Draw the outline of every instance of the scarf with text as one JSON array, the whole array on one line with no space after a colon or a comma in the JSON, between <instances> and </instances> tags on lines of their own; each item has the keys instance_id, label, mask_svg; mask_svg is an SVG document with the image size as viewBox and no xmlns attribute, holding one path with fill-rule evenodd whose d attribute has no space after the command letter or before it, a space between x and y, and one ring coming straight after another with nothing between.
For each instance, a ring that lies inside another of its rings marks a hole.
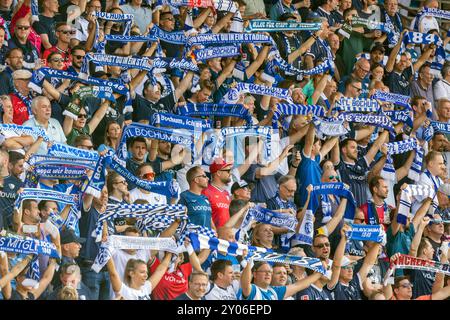
<instances>
[{"instance_id":1,"label":"scarf with text","mask_svg":"<svg viewBox=\"0 0 450 320\"><path fill-rule=\"evenodd\" d=\"M198 132L200 134L204 131L206 131L212 128L211 121L195 118L166 113L154 113L151 122L153 126L158 125L165 127L171 127L185 129L193 131L195 136Z\"/></svg>"},{"instance_id":2,"label":"scarf with text","mask_svg":"<svg viewBox=\"0 0 450 320\"><path fill-rule=\"evenodd\" d=\"M217 34L204 34L188 37L186 43L189 48L195 45L225 44L258 43L264 43L271 44L273 39L269 36L260 34L236 33L219 33Z\"/></svg>"},{"instance_id":3,"label":"scarf with text","mask_svg":"<svg viewBox=\"0 0 450 320\"><path fill-rule=\"evenodd\" d=\"M227 116L238 117L246 120L247 125L251 125L253 121L252 116L246 108L242 104L228 103L221 103L217 104L211 103L187 103L186 105L178 107L177 110L178 113L183 116L212 116L225 117Z\"/></svg>"},{"instance_id":4,"label":"scarf with text","mask_svg":"<svg viewBox=\"0 0 450 320\"><path fill-rule=\"evenodd\" d=\"M326 136L330 136L332 137L336 136L340 136L348 134L349 130L344 126L344 120L337 118L322 118L315 116L313 118L314 125L316 129L316 133L318 137L322 140L326 139ZM282 127L287 131L286 127Z\"/></svg>"},{"instance_id":5,"label":"scarf with text","mask_svg":"<svg viewBox=\"0 0 450 320\"><path fill-rule=\"evenodd\" d=\"M86 160L90 160L94 162L98 161L99 157L99 153L95 151L91 151L70 146L65 144L57 143L53 143L51 147L48 150L48 154L57 157L69 157L80 158Z\"/></svg>"},{"instance_id":6,"label":"scarf with text","mask_svg":"<svg viewBox=\"0 0 450 320\"><path fill-rule=\"evenodd\" d=\"M133 22L134 18L134 14L121 14L115 13L99 12L95 12L92 14L96 16L95 24L96 28L95 31L94 50L101 50L100 45L101 47L101 42L99 41L99 37L100 25L98 19L102 19L104 20L116 22L125 23L125 26L123 31L123 35L130 35Z\"/></svg>"},{"instance_id":7,"label":"scarf with text","mask_svg":"<svg viewBox=\"0 0 450 320\"><path fill-rule=\"evenodd\" d=\"M128 155L126 142L128 138L140 136L146 138L160 140L169 142L173 144L177 144L181 145L186 148L190 149L194 151L194 135L190 132L186 130L173 129L169 128L155 127L154 126L137 123L132 123L124 127L122 134L121 140L118 147L118 152L119 158L123 159L127 159Z\"/></svg>"},{"instance_id":8,"label":"scarf with text","mask_svg":"<svg viewBox=\"0 0 450 320\"><path fill-rule=\"evenodd\" d=\"M131 42L154 42L158 41L158 38L154 36L150 35L137 36L123 35L115 35L107 34L106 36L105 34L103 41L101 41L97 44L96 49L96 53L103 54L105 54L105 50L107 41L114 42L128 43Z\"/></svg>"},{"instance_id":9,"label":"scarf with text","mask_svg":"<svg viewBox=\"0 0 450 320\"><path fill-rule=\"evenodd\" d=\"M249 20L249 24L245 30L247 32L270 32L293 31L316 31L321 29L321 23L303 23L291 21L282 22L280 21L271 20L255 19Z\"/></svg>"},{"instance_id":10,"label":"scarf with text","mask_svg":"<svg viewBox=\"0 0 450 320\"><path fill-rule=\"evenodd\" d=\"M265 146L266 156L270 158L271 152L271 137L273 134L273 128L269 126L255 126L251 127L225 127L221 129L221 133L217 141L215 148L215 157L220 157L221 151L225 146L226 140L233 137L248 137L250 136L255 137L259 137L263 138L265 142L264 144Z\"/></svg>"},{"instance_id":11,"label":"scarf with text","mask_svg":"<svg viewBox=\"0 0 450 320\"><path fill-rule=\"evenodd\" d=\"M340 100L336 101L336 104L334 110L340 111L353 112L378 112L379 108L378 102L374 99L351 98L342 97Z\"/></svg>"},{"instance_id":12,"label":"scarf with text","mask_svg":"<svg viewBox=\"0 0 450 320\"><path fill-rule=\"evenodd\" d=\"M30 127L20 125L12 124L0 124L0 131L3 135L7 136L16 135L18 136L29 135L37 139L38 137L42 137L45 142L49 142L49 138L45 133L44 129L40 128Z\"/></svg>"},{"instance_id":13,"label":"scarf with text","mask_svg":"<svg viewBox=\"0 0 450 320\"><path fill-rule=\"evenodd\" d=\"M371 125L387 129L390 133L395 135L395 130L391 121L389 118L383 115L366 114L354 113L343 113L338 116L338 119L349 122L360 123L366 123L367 125Z\"/></svg>"},{"instance_id":14,"label":"scarf with text","mask_svg":"<svg viewBox=\"0 0 450 320\"><path fill-rule=\"evenodd\" d=\"M398 122L402 122L409 126L411 128L413 127L413 123L412 112L408 110L404 111L391 110L389 111L384 111L380 114L383 114L387 116L391 119L395 126Z\"/></svg>"},{"instance_id":15,"label":"scarf with text","mask_svg":"<svg viewBox=\"0 0 450 320\"><path fill-rule=\"evenodd\" d=\"M57 251L56 247L53 243L36 239L21 237L20 236L16 237L10 236L6 237L0 236L0 251L10 252L22 254L30 254L37 255L41 254L54 258L59 259L60 257Z\"/></svg>"},{"instance_id":16,"label":"scarf with text","mask_svg":"<svg viewBox=\"0 0 450 320\"><path fill-rule=\"evenodd\" d=\"M426 17L432 17L439 18L447 20L450 20L450 11L443 10L436 8L431 8L425 7L416 15L416 19L414 25L414 30L417 31L419 30L419 25L423 18Z\"/></svg>"},{"instance_id":17,"label":"scarf with text","mask_svg":"<svg viewBox=\"0 0 450 320\"><path fill-rule=\"evenodd\" d=\"M52 190L39 189L31 188L24 188L22 192L18 194L15 203L15 208L18 209L20 208L22 201L30 199L41 201L44 200L54 201L58 203L63 203L69 205L74 205L77 200L74 194L67 194L59 192Z\"/></svg>"},{"instance_id":18,"label":"scarf with text","mask_svg":"<svg viewBox=\"0 0 450 320\"><path fill-rule=\"evenodd\" d=\"M249 93L253 95L265 95L285 100L290 103L293 103L289 90L276 87L266 87L266 86L249 83L238 83L235 87L230 89L222 98L221 103L227 103L232 104L236 103L239 99L241 93Z\"/></svg>"},{"instance_id":19,"label":"scarf with text","mask_svg":"<svg viewBox=\"0 0 450 320\"><path fill-rule=\"evenodd\" d=\"M167 42L173 44L184 45L188 39L183 31L173 32L168 32L163 30L155 24L151 30L149 31L149 35L154 36L165 42Z\"/></svg>"},{"instance_id":20,"label":"scarf with text","mask_svg":"<svg viewBox=\"0 0 450 320\"><path fill-rule=\"evenodd\" d=\"M450 264L446 264L436 261L423 259L404 254L401 254L398 258L391 263L389 269L388 269L384 279L384 285L388 284L391 276L394 274L395 269L409 269L427 271L431 272L442 273L446 275L450 275Z\"/></svg>"},{"instance_id":21,"label":"scarf with text","mask_svg":"<svg viewBox=\"0 0 450 320\"><path fill-rule=\"evenodd\" d=\"M233 46L229 45L231 46L210 47L201 49L194 50L193 53L194 56L197 61L207 61L205 60L221 57L228 57L237 56L241 54L239 46Z\"/></svg>"},{"instance_id":22,"label":"scarf with text","mask_svg":"<svg viewBox=\"0 0 450 320\"><path fill-rule=\"evenodd\" d=\"M397 222L406 226L407 222L407 218L413 218L416 212L411 212L411 207L413 200L421 202L427 198L431 198L433 202L432 203L432 212L438 206L436 192L433 187L426 185L408 185L401 193L400 204L398 209Z\"/></svg>"},{"instance_id":23,"label":"scarf with text","mask_svg":"<svg viewBox=\"0 0 450 320\"><path fill-rule=\"evenodd\" d=\"M370 225L354 224L350 224L351 230L347 232L347 236L348 240L365 241L371 241L379 243L385 243L386 239L386 234L382 225Z\"/></svg>"},{"instance_id":24,"label":"scarf with text","mask_svg":"<svg viewBox=\"0 0 450 320\"><path fill-rule=\"evenodd\" d=\"M386 102L390 102L400 106L402 106L406 108L411 109L410 102L410 97L408 96L403 95L394 93L379 91L378 89L372 97L374 99L375 99Z\"/></svg>"},{"instance_id":25,"label":"scarf with text","mask_svg":"<svg viewBox=\"0 0 450 320\"><path fill-rule=\"evenodd\" d=\"M306 105L294 104L278 103L276 106L276 110L274 113L272 121L272 126L276 129L278 126L278 121L281 116L300 115L307 115L312 114L318 117L325 117L325 109L320 105ZM290 124L286 122L288 121L283 121L282 125L285 130L288 130Z\"/></svg>"},{"instance_id":26,"label":"scarf with text","mask_svg":"<svg viewBox=\"0 0 450 320\"><path fill-rule=\"evenodd\" d=\"M437 121L431 121L431 125L433 128L435 132L441 132L446 134L450 134L450 123L441 122Z\"/></svg>"},{"instance_id":27,"label":"scarf with text","mask_svg":"<svg viewBox=\"0 0 450 320\"><path fill-rule=\"evenodd\" d=\"M387 145L388 151L385 165L382 170L380 175L387 180L395 181L395 169L393 163L392 155L397 154L401 154L410 151L418 149L417 139L410 138L412 139L389 143L385 145ZM421 165L421 160L420 163L416 163L416 167L417 165ZM411 173L412 177L415 173ZM414 161L418 160L415 157Z\"/></svg>"},{"instance_id":28,"label":"scarf with text","mask_svg":"<svg viewBox=\"0 0 450 320\"><path fill-rule=\"evenodd\" d=\"M245 229L252 222L250 221L255 221L259 223L268 224L278 227L287 229L294 232L298 222L295 216L290 214L277 212L264 208L260 206L256 206L249 209L245 216L241 225L240 229Z\"/></svg>"}]
</instances>

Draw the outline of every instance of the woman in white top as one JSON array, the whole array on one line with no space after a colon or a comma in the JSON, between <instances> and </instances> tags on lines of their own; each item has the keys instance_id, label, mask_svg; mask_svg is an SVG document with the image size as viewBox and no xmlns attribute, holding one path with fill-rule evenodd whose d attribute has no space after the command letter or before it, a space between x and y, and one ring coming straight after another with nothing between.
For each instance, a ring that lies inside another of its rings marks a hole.
<instances>
[{"instance_id":1,"label":"woman in white top","mask_svg":"<svg viewBox=\"0 0 450 320\"><path fill-rule=\"evenodd\" d=\"M157 286L167 269L171 260L172 253L166 253L161 263L150 277L148 277L148 271L146 263L142 260L138 259L130 259L125 268L124 283L121 279L115 268L113 259L109 259L107 266L110 276L111 282L114 292L122 297L126 300L151 300L150 296L153 288Z\"/></svg>"}]
</instances>

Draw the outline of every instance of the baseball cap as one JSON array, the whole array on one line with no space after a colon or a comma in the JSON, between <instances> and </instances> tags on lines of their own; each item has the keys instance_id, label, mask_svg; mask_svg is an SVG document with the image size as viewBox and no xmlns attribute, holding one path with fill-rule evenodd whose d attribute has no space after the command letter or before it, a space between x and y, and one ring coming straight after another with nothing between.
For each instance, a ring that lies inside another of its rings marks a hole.
<instances>
[{"instance_id":1,"label":"baseball cap","mask_svg":"<svg viewBox=\"0 0 450 320\"><path fill-rule=\"evenodd\" d=\"M232 163L228 163L222 158L216 158L210 165L209 170L210 168L210 173L212 174L229 166L232 166Z\"/></svg>"},{"instance_id":2,"label":"baseball cap","mask_svg":"<svg viewBox=\"0 0 450 320\"><path fill-rule=\"evenodd\" d=\"M29 71L24 69L19 69L21 70L17 70L12 73L12 76L14 80L25 79L31 79L32 75L33 74Z\"/></svg>"},{"instance_id":3,"label":"baseball cap","mask_svg":"<svg viewBox=\"0 0 450 320\"><path fill-rule=\"evenodd\" d=\"M376 50L380 51L384 54L385 53L385 49L383 45L379 43L375 43L372 47L370 51L371 52L376 51Z\"/></svg>"},{"instance_id":4,"label":"baseball cap","mask_svg":"<svg viewBox=\"0 0 450 320\"><path fill-rule=\"evenodd\" d=\"M76 242L74 243L79 243L81 244L86 242L86 240L85 238L81 238L76 236L73 230L69 230L65 229L67 230L62 231L60 235L61 243L62 244L66 244Z\"/></svg>"},{"instance_id":5,"label":"baseball cap","mask_svg":"<svg viewBox=\"0 0 450 320\"><path fill-rule=\"evenodd\" d=\"M347 256L343 256L341 263L341 266L344 267L355 263L354 261L350 260Z\"/></svg>"},{"instance_id":6,"label":"baseball cap","mask_svg":"<svg viewBox=\"0 0 450 320\"><path fill-rule=\"evenodd\" d=\"M231 188L231 192L232 194L237 190L241 188L247 187L250 185L244 180L239 181L234 183L233 184Z\"/></svg>"}]
</instances>

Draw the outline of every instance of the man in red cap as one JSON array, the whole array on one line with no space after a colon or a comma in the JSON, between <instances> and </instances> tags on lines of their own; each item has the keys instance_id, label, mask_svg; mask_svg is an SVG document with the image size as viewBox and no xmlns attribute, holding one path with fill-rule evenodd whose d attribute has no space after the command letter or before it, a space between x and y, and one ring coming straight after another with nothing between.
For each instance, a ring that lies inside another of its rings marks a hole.
<instances>
[{"instance_id":1,"label":"man in red cap","mask_svg":"<svg viewBox=\"0 0 450 320\"><path fill-rule=\"evenodd\" d=\"M207 188L201 192L208 198L211 205L213 222L216 228L222 227L230 218L229 211L229 205L231 201L231 197L226 189L228 184L231 182L231 177L232 163L228 163L222 158L217 158L210 164L211 181Z\"/></svg>"}]
</instances>

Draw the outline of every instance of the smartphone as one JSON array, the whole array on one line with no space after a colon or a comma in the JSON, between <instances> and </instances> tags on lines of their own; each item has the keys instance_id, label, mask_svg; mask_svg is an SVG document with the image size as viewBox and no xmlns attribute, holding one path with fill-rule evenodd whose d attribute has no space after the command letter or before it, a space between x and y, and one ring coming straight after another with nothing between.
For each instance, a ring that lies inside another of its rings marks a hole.
<instances>
[{"instance_id":1,"label":"smartphone","mask_svg":"<svg viewBox=\"0 0 450 320\"><path fill-rule=\"evenodd\" d=\"M30 234L37 233L38 229L39 228L35 225L23 225L22 232L23 230L23 234L24 233Z\"/></svg>"}]
</instances>

